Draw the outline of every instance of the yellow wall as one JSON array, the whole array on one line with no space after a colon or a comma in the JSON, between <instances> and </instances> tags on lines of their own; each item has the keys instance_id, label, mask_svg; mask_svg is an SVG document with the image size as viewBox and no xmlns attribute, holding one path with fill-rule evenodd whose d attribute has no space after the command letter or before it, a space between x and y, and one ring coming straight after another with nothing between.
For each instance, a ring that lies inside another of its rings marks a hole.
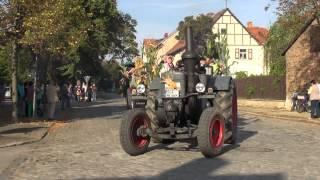
<instances>
[{"instance_id":1,"label":"yellow wall","mask_svg":"<svg viewBox=\"0 0 320 180\"><path fill-rule=\"evenodd\" d=\"M158 62L160 61L162 56L164 55L176 45L178 41L176 38L177 34L180 32L176 31L174 32L173 33L169 35L169 37L162 41L162 45L158 52L157 56Z\"/></svg>"}]
</instances>

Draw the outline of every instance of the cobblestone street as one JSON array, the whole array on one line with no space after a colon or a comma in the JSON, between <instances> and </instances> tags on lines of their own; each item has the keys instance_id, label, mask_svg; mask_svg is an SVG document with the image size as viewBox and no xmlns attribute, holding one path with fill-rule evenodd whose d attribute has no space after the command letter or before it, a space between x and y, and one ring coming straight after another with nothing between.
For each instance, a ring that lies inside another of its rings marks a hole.
<instances>
[{"instance_id":1,"label":"cobblestone street","mask_svg":"<svg viewBox=\"0 0 320 180\"><path fill-rule=\"evenodd\" d=\"M115 98L90 104L82 104L73 108L70 112L73 120L50 134L40 142L26 146L29 147L3 171L0 179L28 179L32 180L37 179L135 179L219 179L261 179L280 180L284 179L311 180L320 179L320 133L318 125L284 121L262 118L240 112L239 133L239 144L234 146L229 145L225 146L225 153L214 159L205 159L197 149L187 149L187 144L177 143L168 146L151 144L149 152L141 156L131 157L122 150L119 143L119 128L121 117L125 111L124 100L119 98Z\"/></svg>"}]
</instances>

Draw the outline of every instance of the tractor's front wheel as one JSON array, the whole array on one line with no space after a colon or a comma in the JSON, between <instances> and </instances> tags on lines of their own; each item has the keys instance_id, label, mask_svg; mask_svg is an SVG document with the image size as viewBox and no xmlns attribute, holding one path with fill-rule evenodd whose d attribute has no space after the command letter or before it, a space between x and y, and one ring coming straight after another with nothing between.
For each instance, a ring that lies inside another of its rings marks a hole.
<instances>
[{"instance_id":1,"label":"tractor's front wheel","mask_svg":"<svg viewBox=\"0 0 320 180\"><path fill-rule=\"evenodd\" d=\"M150 120L147 114L146 114L144 110L138 109L134 109L136 110L130 110L125 114L123 119L121 123L120 132L120 142L122 147L125 152L133 156L141 155L142 154L146 152L150 142L150 137L145 135L142 133L146 128L150 128Z\"/></svg>"},{"instance_id":2,"label":"tractor's front wheel","mask_svg":"<svg viewBox=\"0 0 320 180\"><path fill-rule=\"evenodd\" d=\"M215 108L206 108L201 115L199 122L199 127L198 125L199 133L197 139L200 150L205 157L210 158L214 157L220 154L223 146L224 145L225 125L225 121L224 117L220 111L219 109Z\"/></svg>"}]
</instances>

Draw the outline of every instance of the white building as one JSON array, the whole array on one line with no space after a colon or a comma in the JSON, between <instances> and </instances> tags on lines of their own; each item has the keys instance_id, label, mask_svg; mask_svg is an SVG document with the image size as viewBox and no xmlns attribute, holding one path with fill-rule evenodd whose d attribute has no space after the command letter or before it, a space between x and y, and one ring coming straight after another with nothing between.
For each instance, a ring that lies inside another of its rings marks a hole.
<instances>
[{"instance_id":1,"label":"white building","mask_svg":"<svg viewBox=\"0 0 320 180\"><path fill-rule=\"evenodd\" d=\"M212 29L215 34L219 33L226 36L230 58L228 64L235 64L229 68L232 76L237 72L243 71L248 75L262 75L267 74L264 53L264 43L266 42L268 34L268 30L264 28L258 27L254 27L252 22L248 22L247 27L243 25L239 19L228 9L225 9L215 14L210 12L210 14L214 20L214 24ZM174 63L181 59L181 55L182 55L185 49L185 42L182 40L178 40L174 38L179 33L176 31L158 41L158 58L164 55L174 55ZM144 46L148 44L144 42ZM153 39L153 44L156 40ZM145 40L147 42L151 40Z\"/></svg>"},{"instance_id":2,"label":"white building","mask_svg":"<svg viewBox=\"0 0 320 180\"><path fill-rule=\"evenodd\" d=\"M258 27L254 27L252 22L248 22L247 27L245 27L237 17L228 9L224 9L213 16L215 22L213 28L213 32L216 34L220 33L222 35L226 35L229 53L230 58L228 64L235 62L233 66L230 67L231 74L241 71L245 72L249 75L257 75L266 74L266 68L264 52L264 43L266 42L268 34L268 30L264 28Z\"/></svg>"}]
</instances>

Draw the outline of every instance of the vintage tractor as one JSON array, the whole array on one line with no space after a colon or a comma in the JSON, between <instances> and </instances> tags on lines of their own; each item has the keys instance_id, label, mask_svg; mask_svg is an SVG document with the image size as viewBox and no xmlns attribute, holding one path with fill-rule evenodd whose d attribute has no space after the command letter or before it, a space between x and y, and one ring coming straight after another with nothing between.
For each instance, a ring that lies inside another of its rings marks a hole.
<instances>
[{"instance_id":1,"label":"vintage tractor","mask_svg":"<svg viewBox=\"0 0 320 180\"><path fill-rule=\"evenodd\" d=\"M228 76L223 76L213 75L211 70L207 67L201 68L199 64L199 58L193 49L192 38L192 29L189 27L186 32L186 40L187 48L182 57L183 63L183 70L173 70L162 74L162 79L154 79L149 86L149 91L147 97L147 106L143 109L136 109L130 110L125 114L121 123L120 132L120 139L121 145L125 152L133 156L140 155L146 152L152 138L162 143L166 143L178 141L190 142L193 145L198 145L200 150L204 156L209 158L219 155L222 151L224 144L232 144L236 143L237 131L237 98L234 80Z\"/></svg>"},{"instance_id":2,"label":"vintage tractor","mask_svg":"<svg viewBox=\"0 0 320 180\"><path fill-rule=\"evenodd\" d=\"M140 62L138 62L142 60L136 60L138 61L134 64L129 64L126 66L126 70L122 70L121 72L123 77L120 81L122 92L122 93L126 99L127 108L129 109L140 108L144 108L146 104L147 100L147 88L148 84L146 80L147 80L147 74L143 69L144 65Z\"/></svg>"},{"instance_id":3,"label":"vintage tractor","mask_svg":"<svg viewBox=\"0 0 320 180\"><path fill-rule=\"evenodd\" d=\"M143 108L146 106L147 100L147 91L148 86L145 80L143 79L146 79L142 76L141 78L140 76L138 81L134 83L130 83L130 88L127 89L127 105L129 109L142 108ZM137 81L134 79L132 79L132 81Z\"/></svg>"}]
</instances>

